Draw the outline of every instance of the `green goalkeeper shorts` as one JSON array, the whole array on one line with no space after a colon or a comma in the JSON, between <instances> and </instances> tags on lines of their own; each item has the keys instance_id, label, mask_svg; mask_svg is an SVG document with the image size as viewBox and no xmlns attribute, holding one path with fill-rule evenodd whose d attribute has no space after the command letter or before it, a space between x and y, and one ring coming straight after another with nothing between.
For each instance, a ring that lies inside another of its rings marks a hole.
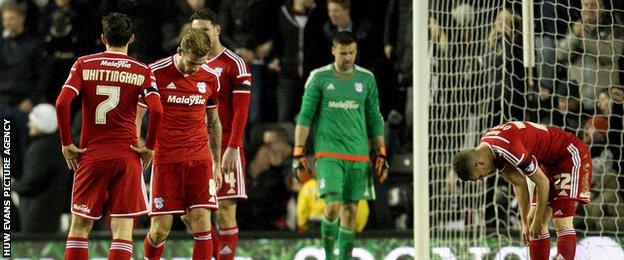
<instances>
[{"instance_id":1,"label":"green goalkeeper shorts","mask_svg":"<svg viewBox=\"0 0 624 260\"><path fill-rule=\"evenodd\" d=\"M344 204L355 203L362 199L371 200L375 200L375 193L372 178L370 172L370 166L369 162L357 162L344 160L331 157L321 157L316 162L317 177L319 185L319 196L324 199L326 203L333 202L340 202Z\"/></svg>"}]
</instances>

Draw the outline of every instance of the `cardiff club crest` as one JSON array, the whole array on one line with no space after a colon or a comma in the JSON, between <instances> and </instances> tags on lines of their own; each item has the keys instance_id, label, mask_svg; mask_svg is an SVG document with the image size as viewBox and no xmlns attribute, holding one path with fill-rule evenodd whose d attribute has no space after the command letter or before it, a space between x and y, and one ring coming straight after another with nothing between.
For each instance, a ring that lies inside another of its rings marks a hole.
<instances>
[{"instance_id":1,"label":"cardiff club crest","mask_svg":"<svg viewBox=\"0 0 624 260\"><path fill-rule=\"evenodd\" d=\"M363 90L363 84L359 82L356 82L354 86L356 91L358 92L362 92Z\"/></svg>"},{"instance_id":2,"label":"cardiff club crest","mask_svg":"<svg viewBox=\"0 0 624 260\"><path fill-rule=\"evenodd\" d=\"M197 84L197 88L200 93L206 93L206 83L204 82L198 82Z\"/></svg>"}]
</instances>

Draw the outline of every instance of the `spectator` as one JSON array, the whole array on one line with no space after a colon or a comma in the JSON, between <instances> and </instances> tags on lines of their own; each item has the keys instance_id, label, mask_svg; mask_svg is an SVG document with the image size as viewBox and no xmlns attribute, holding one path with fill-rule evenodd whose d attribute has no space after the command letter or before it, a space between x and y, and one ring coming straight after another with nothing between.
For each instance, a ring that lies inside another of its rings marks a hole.
<instances>
[{"instance_id":1,"label":"spectator","mask_svg":"<svg viewBox=\"0 0 624 260\"><path fill-rule=\"evenodd\" d=\"M56 111L52 104L39 104L33 108L29 116L28 126L31 143L26 152L23 175L14 182L14 189L20 197L19 213L22 218L21 225L21 231L28 234L37 233L54 233L59 231L60 218L70 203L70 187L71 175L68 170L66 163L59 149L60 144L57 133Z\"/></svg>"},{"instance_id":2,"label":"spectator","mask_svg":"<svg viewBox=\"0 0 624 260\"><path fill-rule=\"evenodd\" d=\"M190 24L187 18L196 12L202 9L206 6L206 0L179 0L175 2L179 10L178 14L162 27L162 48L163 52L170 53L174 53L179 45L181 37L186 29L190 28Z\"/></svg>"},{"instance_id":3,"label":"spectator","mask_svg":"<svg viewBox=\"0 0 624 260\"><path fill-rule=\"evenodd\" d=\"M591 151L593 168L592 185L592 203L586 206L586 223L591 230L602 230L615 232L624 227L624 220L620 217L624 215L624 205L621 205L622 198L618 191L621 187L618 185L617 174L613 167L614 163L613 153L604 147L607 142L607 129L608 122L606 118L602 117L595 117L587 120L584 126L584 132L583 139L590 147Z\"/></svg>"},{"instance_id":4,"label":"spectator","mask_svg":"<svg viewBox=\"0 0 624 260\"><path fill-rule=\"evenodd\" d=\"M580 110L580 102L579 85L574 81L569 82L559 82L555 87L555 93L556 109L552 110L552 115L550 120L547 118L542 119L542 122L547 122L550 124L560 127L566 131L571 132L579 136L579 131L581 127L582 117Z\"/></svg>"},{"instance_id":5,"label":"spectator","mask_svg":"<svg viewBox=\"0 0 624 260\"><path fill-rule=\"evenodd\" d=\"M2 23L3 30L0 39L0 117L13 121L14 137L12 162L16 169L21 169L21 159L26 149L27 139L27 113L31 110L33 105L39 102L42 95L40 77L43 52L40 41L36 38L24 33L25 12L19 5L10 2L1 7Z\"/></svg>"},{"instance_id":6,"label":"spectator","mask_svg":"<svg viewBox=\"0 0 624 260\"><path fill-rule=\"evenodd\" d=\"M322 36L322 27L327 19L324 12L315 4L315 0L292 0L281 6L278 16L279 30L275 37L275 57L268 68L279 72L279 77L277 89L277 99L278 121L286 121L293 122L303 95L303 84L312 69L319 67L329 62L327 46Z\"/></svg>"},{"instance_id":7,"label":"spectator","mask_svg":"<svg viewBox=\"0 0 624 260\"><path fill-rule=\"evenodd\" d=\"M218 13L220 18L221 30L221 42L228 48L234 51L249 64L252 76L252 87L248 122L253 125L262 121L262 110L263 106L260 101L264 90L263 87L264 74L266 69L265 60L269 55L273 48L273 31L277 26L277 11L279 8L278 2L273 0L230 0L226 1L222 1Z\"/></svg>"},{"instance_id":8,"label":"spectator","mask_svg":"<svg viewBox=\"0 0 624 260\"><path fill-rule=\"evenodd\" d=\"M384 52L386 59L392 63L392 67L395 73L396 78L392 80L397 86L390 95L396 102L388 101L393 103L392 109L396 109L401 115L405 115L405 108L413 105L407 104L401 100L397 102L396 99L400 97L405 97L411 94L410 88L412 84L412 65L413 61L412 56L412 0L390 0L385 18L385 22L383 39L384 45Z\"/></svg>"},{"instance_id":9,"label":"spectator","mask_svg":"<svg viewBox=\"0 0 624 260\"><path fill-rule=\"evenodd\" d=\"M292 151L292 147L287 141L286 133L280 128L276 127L265 131L263 135L263 144L258 150L249 164L247 172L248 176L247 188L248 192L248 201L242 202L237 215L241 217L240 228L247 230L280 230L286 228L286 204L289 198L289 194L286 185L286 172L290 168L286 159L289 157Z\"/></svg>"},{"instance_id":10,"label":"spectator","mask_svg":"<svg viewBox=\"0 0 624 260\"><path fill-rule=\"evenodd\" d=\"M580 92L584 110L594 110L594 102L598 93L602 89L615 85L619 85L619 60L624 48L624 30L621 19L605 6L604 0L582 0L581 20L576 22L572 25L568 34L558 42L557 53L557 60L568 66L568 78L578 81L581 87Z\"/></svg>"},{"instance_id":11,"label":"spectator","mask_svg":"<svg viewBox=\"0 0 624 260\"><path fill-rule=\"evenodd\" d=\"M522 62L522 44L523 38L520 29L520 17L508 9L501 9L498 14L495 21L490 30L488 38L488 48L492 54L489 63L500 69L495 69L491 79L495 82L491 107L493 108L493 112L503 111L502 116L505 120L525 120L524 110L526 107L526 96L527 90L525 82L525 71ZM505 101L501 108L501 103L498 97L503 97ZM499 118L495 118L493 122L499 122Z\"/></svg>"}]
</instances>

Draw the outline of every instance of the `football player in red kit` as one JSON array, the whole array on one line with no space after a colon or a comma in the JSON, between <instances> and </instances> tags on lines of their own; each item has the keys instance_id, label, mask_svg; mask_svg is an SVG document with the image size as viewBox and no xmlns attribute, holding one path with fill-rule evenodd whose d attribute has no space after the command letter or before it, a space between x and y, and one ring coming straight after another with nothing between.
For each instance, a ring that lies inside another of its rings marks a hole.
<instances>
[{"instance_id":1,"label":"football player in red kit","mask_svg":"<svg viewBox=\"0 0 624 260\"><path fill-rule=\"evenodd\" d=\"M151 183L151 223L149 232L144 241L144 259L160 259L163 252L165 240L171 228L174 215L188 214L189 225L194 238L193 259L211 259L212 248L210 211L218 209L217 192L221 183L221 128L217 107L217 94L220 87L217 73L206 65L210 49L210 38L201 30L191 28L184 32L180 45L175 55L162 59L150 65L160 91L164 111L161 131L157 139ZM144 109L138 114L141 118Z\"/></svg>"},{"instance_id":2,"label":"football player in red kit","mask_svg":"<svg viewBox=\"0 0 624 260\"><path fill-rule=\"evenodd\" d=\"M148 67L127 55L128 46L134 39L131 20L124 14L112 13L102 18L103 32L101 39L106 46L107 51L78 58L75 62L56 102L58 120L63 152L69 168L75 171L71 207L72 219L66 246L65 259L88 259L88 251L87 238L94 220L101 218L103 206L107 199L113 238L108 259L131 259L133 252L132 239L133 217L148 213L147 200L142 172L141 158L144 166L148 165L152 158L156 135L161 121L162 108L153 75ZM135 121L137 104L139 96L143 97L149 107L150 115L149 129L145 147L138 148ZM82 127L80 149L72 143L70 125L70 103L79 94L82 98Z\"/></svg>"},{"instance_id":3,"label":"football player in red kit","mask_svg":"<svg viewBox=\"0 0 624 260\"><path fill-rule=\"evenodd\" d=\"M213 238L217 245L214 249L214 256L218 259L230 260L235 258L238 236L238 229L236 219L236 210L237 200L247 198L245 187L245 162L243 146L243 138L249 109L251 82L251 75L247 64L236 54L222 45L219 39L220 29L218 17L214 12L208 9L204 9L195 13L190 20L192 28L201 29L209 35L212 45L208 66L216 71L219 77L221 85L218 96L219 116L222 124L223 134L221 150L223 154L222 162L223 186L218 192L219 208L217 212L217 218L219 225L219 230L213 230Z\"/></svg>"},{"instance_id":4,"label":"football player in red kit","mask_svg":"<svg viewBox=\"0 0 624 260\"><path fill-rule=\"evenodd\" d=\"M557 256L567 260L574 259L576 248L576 236L572 221L579 203L586 204L590 202L590 186L592 171L592 164L589 149L584 142L572 134L557 128L524 121L514 121L491 128L483 134L476 148L464 149L454 156L453 166L459 178L464 181L478 181L499 170L512 185L518 201L521 215L523 239L529 246L531 260L549 260L550 246L550 237L548 231L547 222L551 217L557 233ZM533 203L529 210L529 194L525 177L531 179L536 185L533 198Z\"/></svg>"}]
</instances>

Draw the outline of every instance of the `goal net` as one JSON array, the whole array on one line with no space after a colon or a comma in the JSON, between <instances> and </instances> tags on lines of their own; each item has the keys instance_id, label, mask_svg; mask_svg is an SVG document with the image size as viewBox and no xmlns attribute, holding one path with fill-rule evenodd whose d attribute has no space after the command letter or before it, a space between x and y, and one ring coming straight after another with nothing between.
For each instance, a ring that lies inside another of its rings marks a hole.
<instances>
[{"instance_id":1,"label":"goal net","mask_svg":"<svg viewBox=\"0 0 624 260\"><path fill-rule=\"evenodd\" d=\"M575 134L589 144L593 160L592 203L578 208L574 224L579 242L577 253L578 259L587 259L591 250L624 258L624 209L623 116L624 92L620 81L624 79L624 58L624 10L619 0L534 0L533 7L534 40L530 43L536 61L533 67L524 67L523 26L521 1L490 0L486 1L462 1L442 0L429 2L430 111L429 130L430 215L431 230L430 235L433 259L509 259L528 259L528 253L520 238L519 210L510 185L499 175L490 176L486 180L474 183L463 183L456 179L451 163L453 155L462 148L474 146L483 130L507 121L524 120L560 127ZM551 239L556 237L551 224Z\"/></svg>"}]
</instances>

